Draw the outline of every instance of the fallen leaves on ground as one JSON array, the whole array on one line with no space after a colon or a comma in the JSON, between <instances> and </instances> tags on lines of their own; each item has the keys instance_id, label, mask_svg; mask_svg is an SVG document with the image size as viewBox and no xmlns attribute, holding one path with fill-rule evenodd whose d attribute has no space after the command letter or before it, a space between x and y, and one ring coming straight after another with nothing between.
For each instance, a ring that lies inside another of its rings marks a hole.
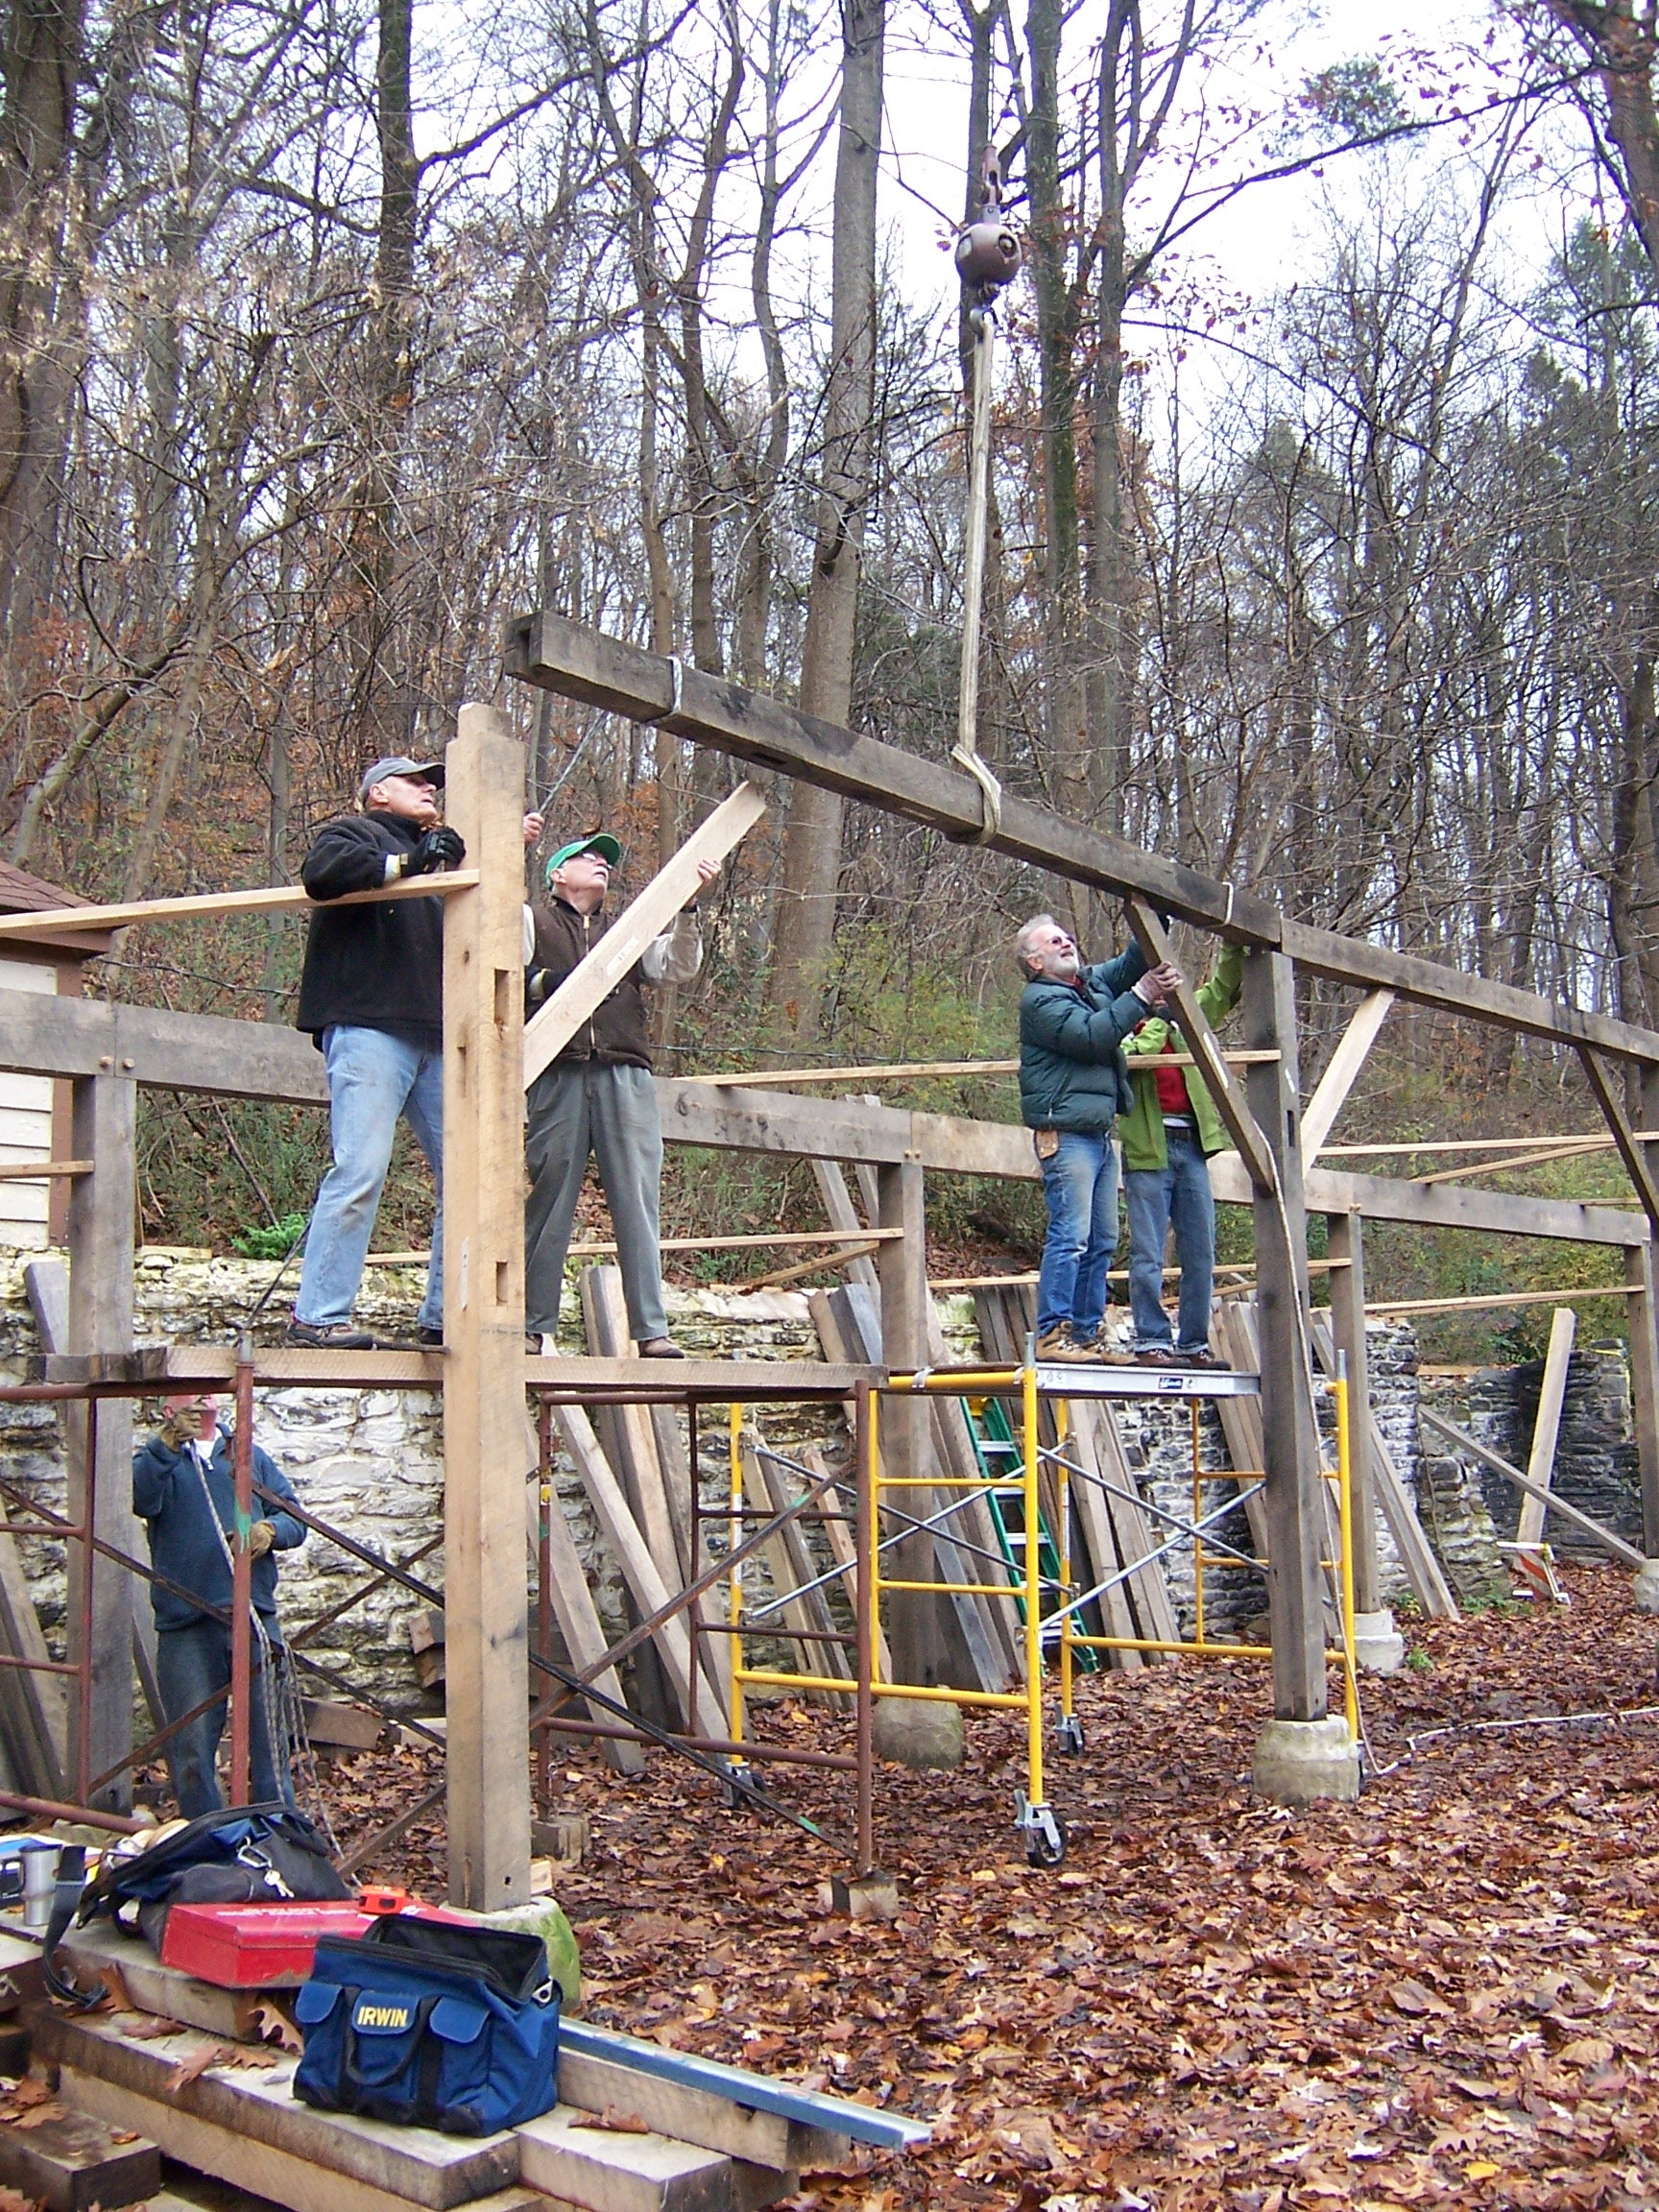
<instances>
[{"instance_id":1,"label":"fallen leaves on ground","mask_svg":"<svg viewBox=\"0 0 1659 2212\"><path fill-rule=\"evenodd\" d=\"M1269 1695L1262 1667L1197 1661L1082 1681L1087 1752L1050 1767L1047 1792L1070 1827L1060 1869L1030 1868L1012 1831L1013 1795L1026 1779L1018 1716L971 1717L965 1766L947 1775L878 1769L878 1859L898 1880L903 1909L896 1924L853 1923L823 1912L815 1889L848 1859L778 1820L727 1808L693 1770L655 1755L642 1781L614 1778L587 1747L556 1747L555 1807L590 1815L592 1851L559 1886L581 1940L588 2018L932 2121L934 2143L904 2160L859 2152L846 2173L805 2176L794 2211L1260 2212L1329 2206L1647 2207L1659 2200L1659 1934L1649 1903L1658 1874L1659 1711L1614 1725L1469 1726L1654 1705L1655 1623L1633 1614L1625 1575L1570 1570L1571 1610L1531 1606L1407 1629L1418 1664L1362 1693L1377 1771L1359 1801L1291 1814L1252 1798L1248 1762ZM362 1802L349 1848L431 1783L424 1753L353 1762L349 1783ZM807 1815L852 1830L846 1777L772 1767L766 1785ZM428 1823L365 1871L442 1895L442 1828ZM757 1716L762 1736L846 1749L845 1718L775 1706Z\"/></svg>"}]
</instances>

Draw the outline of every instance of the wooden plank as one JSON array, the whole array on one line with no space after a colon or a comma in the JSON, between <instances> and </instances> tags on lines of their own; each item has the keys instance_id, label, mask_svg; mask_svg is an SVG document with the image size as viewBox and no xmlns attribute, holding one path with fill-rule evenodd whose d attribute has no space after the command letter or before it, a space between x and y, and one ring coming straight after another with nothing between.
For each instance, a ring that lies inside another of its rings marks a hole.
<instances>
[{"instance_id":1,"label":"wooden plank","mask_svg":"<svg viewBox=\"0 0 1659 2212\"><path fill-rule=\"evenodd\" d=\"M35 1181L57 1178L71 1178L91 1173L94 1165L91 1161L74 1160L50 1160L38 1162L22 1162L0 1165L0 1181Z\"/></svg>"},{"instance_id":2,"label":"wooden plank","mask_svg":"<svg viewBox=\"0 0 1659 2212\"><path fill-rule=\"evenodd\" d=\"M1545 1492L1501 1455L1439 1415L1424 1409L1419 1418L1460 1450L1467 1451L1501 1475L1526 1496L1539 1498L1549 1509L1592 1537L1616 1559L1636 1570L1647 1564L1644 1553L1590 1516L1552 1492Z\"/></svg>"},{"instance_id":3,"label":"wooden plank","mask_svg":"<svg viewBox=\"0 0 1659 2212\"><path fill-rule=\"evenodd\" d=\"M631 1508L664 1583L689 1579L689 1499L672 1499L660 1458L649 1407L618 1405L600 1411L596 1424L611 1463L622 1480ZM581 1270L580 1290L585 1328L591 1356L629 1363L639 1376L649 1371L633 1347L620 1269L613 1266L592 1266Z\"/></svg>"},{"instance_id":4,"label":"wooden plank","mask_svg":"<svg viewBox=\"0 0 1659 2212\"><path fill-rule=\"evenodd\" d=\"M1349 1399L1351 1516L1355 1606L1361 1615L1380 1610L1376 1497L1370 1443L1371 1405L1365 1298L1363 1222L1358 1214L1326 1215L1328 1254L1347 1263L1333 1270L1329 1281L1334 1342L1345 1361Z\"/></svg>"},{"instance_id":5,"label":"wooden plank","mask_svg":"<svg viewBox=\"0 0 1659 2212\"><path fill-rule=\"evenodd\" d=\"M856 1547L852 1528L843 1519L831 1518L822 1524L828 1547L840 1573L850 1606L856 1603ZM833 1492L827 1493L823 1502L828 1513L857 1515L856 1486L852 1480L843 1480ZM823 1452L816 1446L805 1446L797 1455L801 1464L816 1479L830 1472ZM881 1679L892 1679L890 1655L884 1631L878 1623L876 1630L877 1654Z\"/></svg>"},{"instance_id":6,"label":"wooden plank","mask_svg":"<svg viewBox=\"0 0 1659 2212\"><path fill-rule=\"evenodd\" d=\"M1157 1541L1137 1498L1135 1481L1117 1425L1115 1408L1107 1402L1071 1401L1071 1419L1090 1434L1097 1468L1113 1489L1104 1496L1122 1565L1129 1567L1147 1559ZM1161 1640L1175 1640L1180 1634L1161 1561L1139 1567L1124 1586L1137 1610L1142 1635Z\"/></svg>"},{"instance_id":7,"label":"wooden plank","mask_svg":"<svg viewBox=\"0 0 1659 2212\"><path fill-rule=\"evenodd\" d=\"M75 2079L67 2102L96 2111L84 2090L95 2082L237 2134L249 2145L268 2145L309 2166L335 2186L354 2181L404 2202L420 2203L441 2212L518 2179L517 2145L511 2131L471 2139L316 2110L293 2098L292 2081L298 2060L288 2056L260 2070L212 2063L194 2080L174 2088L174 2070L213 2052L217 2039L191 2029L140 2040L131 2036L132 2015L62 2016L36 2007L29 2015L37 2056L55 2061ZM195 2163L188 2151L176 2150L168 2135L146 2126L142 2130L170 2153Z\"/></svg>"},{"instance_id":8,"label":"wooden plank","mask_svg":"<svg viewBox=\"0 0 1659 2212\"><path fill-rule=\"evenodd\" d=\"M1368 1439L1375 1496L1414 1595L1428 1616L1455 1621L1462 1617L1440 1563L1420 1522L1407 1488L1394 1462L1373 1409L1368 1409ZM1314 1312L1310 1320L1315 1356L1327 1375L1334 1373L1334 1349L1328 1316Z\"/></svg>"},{"instance_id":9,"label":"wooden plank","mask_svg":"<svg viewBox=\"0 0 1659 2212\"><path fill-rule=\"evenodd\" d=\"M1555 1311L1549 1338L1527 1475L1542 1495L1523 1497L1516 1539L1522 1545L1536 1545L1543 1540L1546 1500L1551 1486L1576 1326L1576 1313L1569 1307Z\"/></svg>"},{"instance_id":10,"label":"wooden plank","mask_svg":"<svg viewBox=\"0 0 1659 2212\"><path fill-rule=\"evenodd\" d=\"M794 1517L783 1524L767 1554L777 1595L796 1592L775 1616L793 1632L809 1631L807 1640L797 1642L802 1671L852 1681L854 1670L847 1646L816 1640L838 1632L822 1586L809 1589L819 1575L800 1521ZM746 1423L739 1439L745 1494L767 1506L773 1514L782 1514L794 1501L783 1470L774 1464L763 1449L764 1441L757 1429ZM838 1710L850 1710L851 1698L831 1693L813 1692L806 1695Z\"/></svg>"},{"instance_id":11,"label":"wooden plank","mask_svg":"<svg viewBox=\"0 0 1659 2212\"><path fill-rule=\"evenodd\" d=\"M1659 1188L1649 1167L1646 1146L1636 1139L1626 1117L1621 1095L1622 1080L1610 1070L1601 1055L1586 1045L1579 1045L1578 1057L1621 1157L1650 1224L1659 1230Z\"/></svg>"},{"instance_id":12,"label":"wooden plank","mask_svg":"<svg viewBox=\"0 0 1659 2212\"><path fill-rule=\"evenodd\" d=\"M1394 1002L1394 993L1385 990L1367 993L1355 1011L1302 1115L1303 1160L1310 1165L1321 1152Z\"/></svg>"},{"instance_id":13,"label":"wooden plank","mask_svg":"<svg viewBox=\"0 0 1659 2212\"><path fill-rule=\"evenodd\" d=\"M581 2207L583 2212L747 2212L789 2192L789 2177L761 2169L740 2173L727 2155L651 2133L637 2134L597 2129L587 2124L589 2115L563 2103L517 2130L521 2178L565 2204Z\"/></svg>"},{"instance_id":14,"label":"wooden plank","mask_svg":"<svg viewBox=\"0 0 1659 2212\"><path fill-rule=\"evenodd\" d=\"M580 1406L554 1406L553 1418L642 1619L668 1604L671 1595L631 1513L623 1489L606 1459L589 1417ZM651 1642L661 1657L682 1715L690 1711L690 1637L684 1615L672 1615L655 1631Z\"/></svg>"},{"instance_id":15,"label":"wooden plank","mask_svg":"<svg viewBox=\"0 0 1659 2212\"><path fill-rule=\"evenodd\" d=\"M1169 1006L1215 1107L1257 1188L1267 1192L1277 1188L1277 1177L1273 1157L1242 1094L1226 1066L1221 1046L1190 981L1183 977L1170 995ZM1132 896L1124 903L1137 940L1149 967L1173 963L1169 938L1160 918L1146 900Z\"/></svg>"},{"instance_id":16,"label":"wooden plank","mask_svg":"<svg viewBox=\"0 0 1659 2212\"><path fill-rule=\"evenodd\" d=\"M70 1931L64 1939L76 1980L84 1987L96 1988L101 1971L114 1968L131 2004L139 2009L216 2037L258 2041L256 2015L264 1992L220 1988L180 1969L164 1965L147 1940L102 1919ZM306 1978L295 1975L292 1985Z\"/></svg>"},{"instance_id":17,"label":"wooden plank","mask_svg":"<svg viewBox=\"0 0 1659 2212\"><path fill-rule=\"evenodd\" d=\"M841 2164L846 2155L850 2138L742 2104L730 2095L657 2079L620 2061L566 2043L561 2049L559 2086L561 2102L588 2112L616 2111L643 2119L655 2132L786 2174Z\"/></svg>"},{"instance_id":18,"label":"wooden plank","mask_svg":"<svg viewBox=\"0 0 1659 2212\"><path fill-rule=\"evenodd\" d=\"M1087 1479L1087 1470L1104 1475L1097 1451L1098 1430L1094 1418L1095 1408L1086 1401L1068 1402L1071 1431L1063 1447L1086 1472L1082 1479L1073 1473L1069 1486L1076 1521L1086 1542L1090 1571L1085 1578L1074 1562L1072 1580L1080 1591L1118 1575L1122 1562L1105 1491ZM1116 1579L1097 1600L1106 1635L1132 1639L1138 1631L1125 1582ZM1124 1671L1140 1671L1151 1655L1122 1647L1104 1654L1110 1666Z\"/></svg>"},{"instance_id":19,"label":"wooden plank","mask_svg":"<svg viewBox=\"0 0 1659 2212\"><path fill-rule=\"evenodd\" d=\"M70 1347L75 1354L125 1353L132 1347L136 1185L135 1084L118 1073L77 1080L71 1094L75 1155L95 1160L95 1172L72 1184L68 1221ZM132 1746L132 1651L135 1619L132 1579L107 1557L94 1561L86 1546L68 1544L67 1657L90 1660L91 1687L84 1732L79 1695L69 1699L68 1780L79 1803L89 1778L116 1767ZM95 1500L88 1496L88 1408L84 1404L65 1407L69 1518L80 1523L90 1515L97 1537L131 1556L145 1555L132 1501L132 1407L126 1400L104 1400L96 1414ZM90 1799L105 1810L127 1812L132 1804L132 1776L124 1770ZM90 1637L84 1638L84 1592L90 1577Z\"/></svg>"},{"instance_id":20,"label":"wooden plank","mask_svg":"<svg viewBox=\"0 0 1659 2212\"><path fill-rule=\"evenodd\" d=\"M128 2130L113 2130L91 2114L70 2109L33 2116L28 2132L12 2126L0 2127L0 2183L44 2212L90 2212L103 2205L125 2205L153 2198L160 2184L160 2153L156 2144Z\"/></svg>"},{"instance_id":21,"label":"wooden plank","mask_svg":"<svg viewBox=\"0 0 1659 2212\"><path fill-rule=\"evenodd\" d=\"M244 2135L237 2127L205 2120L158 2095L147 2096L71 2066L62 2068L60 2095L116 2128L131 2128L157 2144L166 2156L295 2212L411 2212L419 2200L319 2165L307 2157ZM466 2200L469 2212L555 2212L542 2193L517 2182Z\"/></svg>"},{"instance_id":22,"label":"wooden plank","mask_svg":"<svg viewBox=\"0 0 1659 2212\"><path fill-rule=\"evenodd\" d=\"M811 1163L814 1178L832 1233L858 1235L867 1234L848 1190L843 1170L837 1163L817 1157ZM840 1262L848 1280L859 1283L874 1291L878 1286L877 1269L868 1255L860 1253L847 1256Z\"/></svg>"},{"instance_id":23,"label":"wooden plank","mask_svg":"<svg viewBox=\"0 0 1659 2212\"><path fill-rule=\"evenodd\" d=\"M976 836L983 820L982 794L975 781L949 766L798 713L780 702L687 667L678 681L669 662L543 610L513 624L505 657L509 675L662 728L688 740L818 785L961 838ZM1360 988L1389 990L1417 1002L1575 1046L1581 1040L1647 1065L1659 1064L1659 1035L1443 965L1285 919L1264 901L1005 793L994 849L1065 878L1107 892L1139 894L1161 909L1255 947L1280 949L1308 972Z\"/></svg>"},{"instance_id":24,"label":"wooden plank","mask_svg":"<svg viewBox=\"0 0 1659 2212\"><path fill-rule=\"evenodd\" d=\"M1284 1720L1316 1720L1326 1715L1328 1692L1321 1558L1327 1555L1327 1499L1311 1396L1307 1337L1306 1224L1300 1156L1294 974L1290 962L1277 953L1252 952L1244 960L1242 1005L1247 1042L1255 1047L1280 1049L1280 1063L1252 1068L1246 1076L1251 1113L1271 1155L1276 1189L1253 1177L1260 1382L1268 1543L1267 1556L1275 1718Z\"/></svg>"},{"instance_id":25,"label":"wooden plank","mask_svg":"<svg viewBox=\"0 0 1659 2212\"><path fill-rule=\"evenodd\" d=\"M527 755L494 709L466 706L446 756L446 812L477 859L482 881L446 904L444 940L445 1320L444 1390L447 1839L450 1903L492 1911L530 1900L530 1748L522 1494L524 1472L522 1423L503 1410L522 1406L525 1386L522 1185L522 828Z\"/></svg>"},{"instance_id":26,"label":"wooden plank","mask_svg":"<svg viewBox=\"0 0 1659 2212\"><path fill-rule=\"evenodd\" d=\"M1372 1220L1392 1220L1437 1228L1455 1228L1623 1247L1647 1241L1651 1233L1645 1214L1609 1207L1452 1185L1434 1186L1314 1167L1303 1176L1306 1206L1319 1213L1358 1213ZM1211 1157L1212 1185L1218 1203L1250 1204L1250 1182L1236 1152L1224 1152Z\"/></svg>"},{"instance_id":27,"label":"wooden plank","mask_svg":"<svg viewBox=\"0 0 1659 2212\"><path fill-rule=\"evenodd\" d=\"M661 871L618 915L599 940L533 1017L524 1031L523 1085L527 1088L551 1063L701 888L700 863L723 861L766 811L766 802L757 786L741 782L692 833Z\"/></svg>"},{"instance_id":28,"label":"wooden plank","mask_svg":"<svg viewBox=\"0 0 1659 2212\"><path fill-rule=\"evenodd\" d=\"M554 1617L574 1670L582 1673L598 1661L609 1647L556 1486L548 1484L548 1552L550 1594ZM600 1749L614 1771L630 1775L642 1772L645 1763L644 1747L632 1742L600 1739ZM594 1690L618 1703L625 1703L623 1688L614 1668L608 1668L594 1679ZM527 1488L533 1525L540 1526L540 1482L533 1478ZM587 1707L593 1721L609 1726L617 1717L595 1702Z\"/></svg>"},{"instance_id":29,"label":"wooden plank","mask_svg":"<svg viewBox=\"0 0 1659 2212\"><path fill-rule=\"evenodd\" d=\"M1629 1247L1625 1254L1626 1280L1631 1293L1627 1306L1633 1419L1637 1445L1644 1524L1644 1546L1649 1557L1659 1556L1659 1288L1655 1282L1654 1248L1650 1245Z\"/></svg>"},{"instance_id":30,"label":"wooden plank","mask_svg":"<svg viewBox=\"0 0 1659 2212\"><path fill-rule=\"evenodd\" d=\"M287 911L311 913L325 906L348 906L397 902L417 897L452 895L477 886L478 871L458 870L400 881L325 901L314 901L302 886L276 886L237 892L202 894L132 902L54 908L0 917L0 940L51 936L63 929L113 931L153 923Z\"/></svg>"}]
</instances>

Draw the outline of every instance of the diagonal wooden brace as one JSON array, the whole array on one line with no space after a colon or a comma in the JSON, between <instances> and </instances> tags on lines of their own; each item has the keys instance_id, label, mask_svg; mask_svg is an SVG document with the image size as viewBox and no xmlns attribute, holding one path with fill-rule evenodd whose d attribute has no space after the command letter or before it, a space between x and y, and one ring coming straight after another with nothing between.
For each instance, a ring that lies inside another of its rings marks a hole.
<instances>
[{"instance_id":1,"label":"diagonal wooden brace","mask_svg":"<svg viewBox=\"0 0 1659 2212\"><path fill-rule=\"evenodd\" d=\"M1222 1050L1190 983L1183 982L1172 996L1172 1006L1196 1070L1210 1091L1221 1118L1256 1187L1269 1194L1279 1187L1275 1165L1265 1139L1227 1069ZM1148 965L1167 964L1172 960L1166 929L1148 902L1132 895L1125 902L1125 912Z\"/></svg>"},{"instance_id":2,"label":"diagonal wooden brace","mask_svg":"<svg viewBox=\"0 0 1659 2212\"><path fill-rule=\"evenodd\" d=\"M716 808L618 917L591 951L570 973L524 1029L524 1087L535 1081L699 890L698 863L704 859L721 862L766 811L765 801L756 786L745 781Z\"/></svg>"},{"instance_id":3,"label":"diagonal wooden brace","mask_svg":"<svg viewBox=\"0 0 1659 2212\"><path fill-rule=\"evenodd\" d=\"M1646 1148L1633 1132L1614 1077L1601 1054L1593 1046L1580 1044L1576 1048L1585 1072L1648 1220L1659 1234L1659 1193L1646 1157Z\"/></svg>"}]
</instances>

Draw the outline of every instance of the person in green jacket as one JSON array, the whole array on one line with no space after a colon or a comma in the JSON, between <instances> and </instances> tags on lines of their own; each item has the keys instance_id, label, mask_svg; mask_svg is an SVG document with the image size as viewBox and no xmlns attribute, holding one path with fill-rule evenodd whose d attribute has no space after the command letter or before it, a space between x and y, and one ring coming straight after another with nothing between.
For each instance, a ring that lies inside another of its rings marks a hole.
<instances>
[{"instance_id":1,"label":"person in green jacket","mask_svg":"<svg viewBox=\"0 0 1659 2212\"><path fill-rule=\"evenodd\" d=\"M1128 1270L1136 1359L1148 1365L1225 1366L1209 1348L1214 1263L1214 1208L1207 1158L1226 1145L1226 1132L1199 1070L1156 1065L1187 1049L1177 1029L1167 1019L1156 1015L1142 1022L1124 1045L1134 1101L1119 1122L1130 1244ZM1237 1003L1241 983L1242 948L1229 944L1195 998L1211 1024L1218 1024ZM1163 1303L1163 1269L1166 1234L1172 1226L1180 1282L1176 1333Z\"/></svg>"}]
</instances>

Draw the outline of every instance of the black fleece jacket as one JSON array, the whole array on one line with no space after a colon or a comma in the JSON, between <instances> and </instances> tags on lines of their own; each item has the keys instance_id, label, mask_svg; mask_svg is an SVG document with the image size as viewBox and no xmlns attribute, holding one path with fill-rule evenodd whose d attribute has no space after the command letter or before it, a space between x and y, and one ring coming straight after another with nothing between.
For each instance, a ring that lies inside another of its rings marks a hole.
<instances>
[{"instance_id":1,"label":"black fleece jacket","mask_svg":"<svg viewBox=\"0 0 1659 2212\"><path fill-rule=\"evenodd\" d=\"M385 1030L435 1050L442 1046L443 901L435 896L318 911L310 919L296 1025L321 1043L321 1032L334 1023ZM382 811L340 817L321 829L301 871L305 891L314 899L331 899L384 884L386 857L414 851L423 833L416 823Z\"/></svg>"}]
</instances>

